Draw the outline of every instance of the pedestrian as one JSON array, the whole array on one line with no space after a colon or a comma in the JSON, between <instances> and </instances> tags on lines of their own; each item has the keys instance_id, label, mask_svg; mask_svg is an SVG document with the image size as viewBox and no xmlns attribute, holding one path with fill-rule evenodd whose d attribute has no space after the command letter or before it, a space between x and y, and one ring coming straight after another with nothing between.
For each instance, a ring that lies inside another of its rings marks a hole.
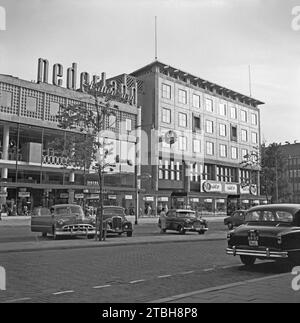
<instances>
[{"instance_id":1,"label":"pedestrian","mask_svg":"<svg viewBox=\"0 0 300 323\"><path fill-rule=\"evenodd\" d=\"M165 209L164 207L160 213L160 219L159 217L160 221L161 233L165 233L166 231L166 214Z\"/></svg>"}]
</instances>

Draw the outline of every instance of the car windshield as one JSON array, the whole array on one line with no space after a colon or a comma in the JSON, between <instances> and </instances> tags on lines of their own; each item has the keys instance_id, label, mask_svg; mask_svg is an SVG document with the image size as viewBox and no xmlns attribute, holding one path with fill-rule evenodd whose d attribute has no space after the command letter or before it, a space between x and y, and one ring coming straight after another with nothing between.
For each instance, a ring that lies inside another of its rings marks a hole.
<instances>
[{"instance_id":1,"label":"car windshield","mask_svg":"<svg viewBox=\"0 0 300 323\"><path fill-rule=\"evenodd\" d=\"M124 217L124 212L122 208L104 208L103 211L103 215L104 219L105 219L115 216L119 216Z\"/></svg>"},{"instance_id":2,"label":"car windshield","mask_svg":"<svg viewBox=\"0 0 300 323\"><path fill-rule=\"evenodd\" d=\"M84 214L82 208L79 206L62 206L60 207L56 207L55 210L55 214L60 215L75 215L84 216Z\"/></svg>"},{"instance_id":3,"label":"car windshield","mask_svg":"<svg viewBox=\"0 0 300 323\"><path fill-rule=\"evenodd\" d=\"M179 217L195 218L196 217L195 212L181 211L180 212L176 212L176 216Z\"/></svg>"},{"instance_id":4,"label":"car windshield","mask_svg":"<svg viewBox=\"0 0 300 323\"><path fill-rule=\"evenodd\" d=\"M247 213L246 218L245 217L246 222L282 222L289 223L293 222L293 214L287 211L275 210L262 210L260 211L251 211Z\"/></svg>"}]
</instances>

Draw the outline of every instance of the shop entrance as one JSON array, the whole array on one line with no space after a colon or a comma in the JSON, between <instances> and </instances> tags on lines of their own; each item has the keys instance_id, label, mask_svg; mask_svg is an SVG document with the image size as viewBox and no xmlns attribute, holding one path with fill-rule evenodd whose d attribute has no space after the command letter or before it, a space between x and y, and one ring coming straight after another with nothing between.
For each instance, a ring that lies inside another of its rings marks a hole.
<instances>
[{"instance_id":1,"label":"shop entrance","mask_svg":"<svg viewBox=\"0 0 300 323\"><path fill-rule=\"evenodd\" d=\"M229 216L235 211L240 209L240 203L239 198L240 200L240 195L228 195L227 200L227 215Z\"/></svg>"}]
</instances>

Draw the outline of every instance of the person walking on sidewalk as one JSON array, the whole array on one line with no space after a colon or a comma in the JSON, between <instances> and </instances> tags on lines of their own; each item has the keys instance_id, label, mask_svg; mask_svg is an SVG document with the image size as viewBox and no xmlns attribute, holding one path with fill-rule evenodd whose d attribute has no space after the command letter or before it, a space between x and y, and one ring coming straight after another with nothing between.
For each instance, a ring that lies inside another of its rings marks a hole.
<instances>
[{"instance_id":1,"label":"person walking on sidewalk","mask_svg":"<svg viewBox=\"0 0 300 323\"><path fill-rule=\"evenodd\" d=\"M166 214L165 209L164 207L160 213L160 217L159 220L160 218L161 233L165 233L166 231Z\"/></svg>"}]
</instances>

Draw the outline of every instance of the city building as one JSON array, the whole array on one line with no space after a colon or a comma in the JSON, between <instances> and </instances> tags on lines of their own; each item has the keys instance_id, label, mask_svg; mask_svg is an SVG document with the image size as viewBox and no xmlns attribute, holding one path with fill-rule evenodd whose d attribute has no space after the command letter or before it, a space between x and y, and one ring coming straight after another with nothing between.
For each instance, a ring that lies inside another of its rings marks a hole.
<instances>
[{"instance_id":1,"label":"city building","mask_svg":"<svg viewBox=\"0 0 300 323\"><path fill-rule=\"evenodd\" d=\"M218 85L191 74L158 61L154 62L131 73L139 81L138 98L138 103L142 108L142 117L141 126L146 139L142 139L142 154L140 203L143 213L156 213L163 207L184 207L189 206L203 213L222 214L234 208L247 208L256 204L267 203L264 197L260 197L259 184L259 167L257 161L259 154L261 138L260 127L260 114L259 107L263 102ZM250 161L246 166L242 163L246 161Z\"/></svg>"},{"instance_id":2,"label":"city building","mask_svg":"<svg viewBox=\"0 0 300 323\"><path fill-rule=\"evenodd\" d=\"M82 91L82 82L91 80L87 72L80 73L80 88L76 87L77 75L77 66L74 62L71 68L67 68L67 88L62 87L63 81L63 68L61 64L53 64L52 85L48 81L49 61L39 58L38 77L37 82L23 80L9 75L0 75L0 166L1 170L0 195L0 202L18 214L22 214L25 205L30 209L38 205L49 206L58 203L73 203L94 205L98 203L99 194L98 176L90 170L80 169L69 166L65 167L64 157L51 148L51 142L59 137L73 136L73 132L60 129L57 125L57 114L61 105L83 105L91 110L95 110L95 98ZM124 74L106 80L103 72L101 80L103 93L117 94L110 108L115 111L106 121L105 129L109 129L108 139L112 144L113 150L112 160L117 160L116 167L105 174L104 181L105 204L118 204L128 209L135 207L136 181L135 171L136 157L136 139L135 130L138 116L137 99L137 83L134 77Z\"/></svg>"},{"instance_id":3,"label":"city building","mask_svg":"<svg viewBox=\"0 0 300 323\"><path fill-rule=\"evenodd\" d=\"M293 143L295 144L290 144L282 145L280 148L282 155L286 160L287 165L288 175L290 186L292 189L292 194L290 203L291 202L296 203L300 203L300 143Z\"/></svg>"}]
</instances>

